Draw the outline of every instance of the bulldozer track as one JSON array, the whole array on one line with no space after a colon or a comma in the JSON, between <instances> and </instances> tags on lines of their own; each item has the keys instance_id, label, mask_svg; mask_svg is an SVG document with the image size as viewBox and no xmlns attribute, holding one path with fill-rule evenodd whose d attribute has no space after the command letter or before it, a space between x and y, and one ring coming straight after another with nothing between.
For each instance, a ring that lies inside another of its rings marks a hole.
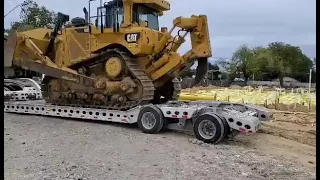
<instances>
[{"instance_id":1,"label":"bulldozer track","mask_svg":"<svg viewBox=\"0 0 320 180\"><path fill-rule=\"evenodd\" d=\"M151 103L154 99L155 88L152 81L144 72L139 66L134 58L128 53L119 49L111 49L100 54L107 54L112 51L115 52L122 57L126 65L132 76L140 81L142 86L143 92L142 97L138 100L130 100L125 102L119 103L108 102L102 105L95 105L91 104L85 105L81 105L81 107L96 108L114 110L125 110L136 107L136 106ZM49 94L50 89L48 84L43 84L42 86L43 96L46 100L49 103L62 106L72 106L79 107L78 102L70 103L56 103L50 102ZM181 90L180 82L177 80L173 80L174 88L174 95L171 100L179 99L177 98ZM101 60L101 58L94 58L96 59L93 63L92 61L81 64L87 66L93 66L104 62L107 60Z\"/></svg>"}]
</instances>

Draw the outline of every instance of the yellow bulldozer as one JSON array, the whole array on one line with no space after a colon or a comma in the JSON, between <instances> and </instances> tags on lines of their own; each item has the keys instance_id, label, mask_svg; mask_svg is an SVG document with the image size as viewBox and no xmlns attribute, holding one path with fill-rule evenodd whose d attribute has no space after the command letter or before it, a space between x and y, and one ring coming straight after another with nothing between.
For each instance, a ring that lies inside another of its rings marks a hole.
<instances>
[{"instance_id":1,"label":"yellow bulldozer","mask_svg":"<svg viewBox=\"0 0 320 180\"><path fill-rule=\"evenodd\" d=\"M102 106L112 109L128 109L141 104L150 103L162 103L176 98L180 90L180 83L174 80L184 71L189 68L197 61L198 65L195 80L195 84L201 81L207 72L208 64L208 59L211 55L210 39L206 15L193 16L189 18L179 17L173 20L173 26L169 31L166 27L159 28L158 18L166 11L170 10L170 4L164 0L112 0L97 8L97 14L92 17L84 7L85 18L73 18L70 23L68 15L58 13L54 29L41 28L22 32L11 32L5 43L4 55L5 67L19 67L41 73L46 75L43 80L41 88L46 101L53 104L77 104L95 106ZM192 49L181 56L177 51L184 41L187 34L190 34ZM176 36L171 35L175 28L180 28Z\"/></svg>"}]
</instances>

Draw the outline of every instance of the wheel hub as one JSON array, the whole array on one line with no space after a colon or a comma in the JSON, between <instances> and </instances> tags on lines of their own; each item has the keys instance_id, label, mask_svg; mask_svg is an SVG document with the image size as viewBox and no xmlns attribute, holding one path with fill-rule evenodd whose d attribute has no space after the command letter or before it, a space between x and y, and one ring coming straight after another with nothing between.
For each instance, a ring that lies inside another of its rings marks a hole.
<instances>
[{"instance_id":1,"label":"wheel hub","mask_svg":"<svg viewBox=\"0 0 320 180\"><path fill-rule=\"evenodd\" d=\"M215 134L216 132L216 128L212 121L206 120L202 120L204 121L201 121L198 127L199 134L203 137L203 138L208 139L212 138Z\"/></svg>"},{"instance_id":2,"label":"wheel hub","mask_svg":"<svg viewBox=\"0 0 320 180\"><path fill-rule=\"evenodd\" d=\"M143 114L141 118L142 126L143 124L144 128L148 129L152 129L155 126L156 122L156 117L151 112L147 112Z\"/></svg>"},{"instance_id":3,"label":"wheel hub","mask_svg":"<svg viewBox=\"0 0 320 180\"><path fill-rule=\"evenodd\" d=\"M128 94L127 93L127 98L131 100L136 100L140 98L143 94L143 88L141 84L138 80L132 80L135 82L136 86L134 89L134 91Z\"/></svg>"},{"instance_id":4,"label":"wheel hub","mask_svg":"<svg viewBox=\"0 0 320 180\"><path fill-rule=\"evenodd\" d=\"M110 60L109 58L105 64L105 70L108 76L114 78L115 78L121 74L123 68L122 65L121 59L120 59L116 57L111 57Z\"/></svg>"}]
</instances>

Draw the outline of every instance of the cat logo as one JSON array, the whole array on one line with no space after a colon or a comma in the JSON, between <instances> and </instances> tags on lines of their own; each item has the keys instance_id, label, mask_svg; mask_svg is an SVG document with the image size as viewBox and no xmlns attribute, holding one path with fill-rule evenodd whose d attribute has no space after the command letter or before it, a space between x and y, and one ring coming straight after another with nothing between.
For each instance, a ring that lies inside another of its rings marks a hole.
<instances>
[{"instance_id":1,"label":"cat logo","mask_svg":"<svg viewBox=\"0 0 320 180\"><path fill-rule=\"evenodd\" d=\"M128 34L125 34L125 40L129 43L135 43L139 40L140 36L140 33L132 33Z\"/></svg>"}]
</instances>

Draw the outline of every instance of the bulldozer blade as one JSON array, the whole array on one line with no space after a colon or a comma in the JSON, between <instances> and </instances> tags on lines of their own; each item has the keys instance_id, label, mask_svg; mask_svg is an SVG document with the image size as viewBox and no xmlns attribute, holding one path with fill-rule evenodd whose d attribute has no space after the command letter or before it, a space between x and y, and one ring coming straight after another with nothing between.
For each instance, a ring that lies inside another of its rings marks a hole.
<instances>
[{"instance_id":1,"label":"bulldozer blade","mask_svg":"<svg viewBox=\"0 0 320 180\"><path fill-rule=\"evenodd\" d=\"M199 58L198 61L198 65L196 71L196 75L192 86L194 86L198 85L201 81L206 75L208 70L208 58L204 57L205 58Z\"/></svg>"},{"instance_id":2,"label":"bulldozer blade","mask_svg":"<svg viewBox=\"0 0 320 180\"><path fill-rule=\"evenodd\" d=\"M4 43L4 67L12 67L12 63L16 46L17 42L17 37L15 32L11 32L7 38L7 39Z\"/></svg>"}]
</instances>

